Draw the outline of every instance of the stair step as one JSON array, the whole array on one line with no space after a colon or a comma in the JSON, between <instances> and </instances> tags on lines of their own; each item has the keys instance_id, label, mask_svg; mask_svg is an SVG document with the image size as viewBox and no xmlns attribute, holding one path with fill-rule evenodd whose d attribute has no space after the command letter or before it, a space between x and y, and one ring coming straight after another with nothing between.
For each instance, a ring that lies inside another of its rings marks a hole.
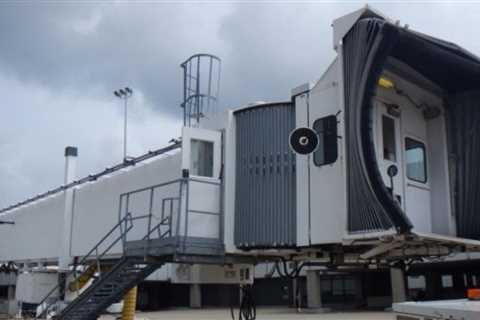
<instances>
[{"instance_id":1,"label":"stair step","mask_svg":"<svg viewBox=\"0 0 480 320\"><path fill-rule=\"evenodd\" d=\"M111 292L117 289L118 287L118 285L111 285L113 286L103 287L96 291L105 292Z\"/></svg>"},{"instance_id":2,"label":"stair step","mask_svg":"<svg viewBox=\"0 0 480 320\"><path fill-rule=\"evenodd\" d=\"M104 310L106 305L116 302L119 296L124 293L126 289L137 284L145 278L159 266L156 264L154 265L137 261L128 260L128 258L123 258L118 263L114 265L110 271L105 274L91 285L89 289L81 294L79 298L68 305L57 318L59 320L89 320L96 319Z\"/></svg>"},{"instance_id":3,"label":"stair step","mask_svg":"<svg viewBox=\"0 0 480 320\"><path fill-rule=\"evenodd\" d=\"M95 292L94 296L96 297L99 296L108 296L114 293L114 291L111 291L107 292Z\"/></svg>"}]
</instances>

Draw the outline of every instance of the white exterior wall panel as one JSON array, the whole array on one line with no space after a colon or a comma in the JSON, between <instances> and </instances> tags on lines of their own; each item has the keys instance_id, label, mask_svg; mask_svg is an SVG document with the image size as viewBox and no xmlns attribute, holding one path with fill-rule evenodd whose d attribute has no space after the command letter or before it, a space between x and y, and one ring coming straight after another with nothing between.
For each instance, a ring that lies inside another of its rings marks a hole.
<instances>
[{"instance_id":1,"label":"white exterior wall panel","mask_svg":"<svg viewBox=\"0 0 480 320\"><path fill-rule=\"evenodd\" d=\"M297 202L296 200L297 238L297 246L306 246L310 245L310 221L309 198L309 161L310 155L302 155L296 154L296 194ZM308 118L309 96L309 92L305 92L295 97L295 122L296 128L305 127L309 127Z\"/></svg>"},{"instance_id":2,"label":"white exterior wall panel","mask_svg":"<svg viewBox=\"0 0 480 320\"><path fill-rule=\"evenodd\" d=\"M108 178L101 179L97 182L84 185L76 190L73 219L71 256L80 256L86 254L119 220L119 198L122 193L178 179L181 175L180 165L181 161L181 152L160 158L147 163L141 163L126 171L121 171ZM145 192L132 196L129 207L133 217L141 215L148 214L149 195ZM178 196L178 184L159 189L155 193L154 215L159 218L159 200L165 196ZM128 240L134 240L143 237L147 231L146 219L134 221L134 228L128 233ZM121 254L120 242L111 252L113 254Z\"/></svg>"},{"instance_id":3,"label":"white exterior wall panel","mask_svg":"<svg viewBox=\"0 0 480 320\"><path fill-rule=\"evenodd\" d=\"M340 76L339 60L335 60L310 92L309 105L309 126L312 127L315 121L320 118L335 115L337 116L337 133L339 137L337 140L338 150L338 157L335 163L319 166L314 163L313 155L309 158L310 172L309 198L310 206L310 244L341 243L345 233L346 221L345 192L345 184L343 148L343 138L344 134L343 117L343 107L339 100L339 80Z\"/></svg>"},{"instance_id":4,"label":"white exterior wall panel","mask_svg":"<svg viewBox=\"0 0 480 320\"><path fill-rule=\"evenodd\" d=\"M0 261L46 260L57 259L60 253L62 238L64 203L64 194L60 193L24 206L23 206L1 215L1 219L7 221L13 221L15 225L5 225L1 228L0 235Z\"/></svg>"},{"instance_id":5,"label":"white exterior wall panel","mask_svg":"<svg viewBox=\"0 0 480 320\"><path fill-rule=\"evenodd\" d=\"M236 149L235 145L236 137L236 124L233 111L228 111L228 124L226 128L224 142L224 183L225 187L224 200L224 240L226 253L237 253L241 251L236 248L234 243L235 215L235 203L236 165L235 161L236 157Z\"/></svg>"},{"instance_id":6,"label":"white exterior wall panel","mask_svg":"<svg viewBox=\"0 0 480 320\"><path fill-rule=\"evenodd\" d=\"M190 209L188 220L188 236L192 237L213 238L220 238L220 216L216 214L221 212L220 203L220 187L216 184L207 184L194 181L191 181L189 188L189 211ZM211 180L213 182L220 183L217 179L206 179L206 181ZM182 231L181 234L185 234Z\"/></svg>"},{"instance_id":7,"label":"white exterior wall panel","mask_svg":"<svg viewBox=\"0 0 480 320\"><path fill-rule=\"evenodd\" d=\"M181 177L181 152L174 154L166 155L146 161L113 173L96 181L83 184L75 189L74 196L71 242L70 252L72 257L85 255L119 220L119 197L121 193L177 179ZM59 258L63 236L63 225L65 198L64 193L61 192L2 214L2 220L13 221L15 225L7 225L0 231L0 261L55 261ZM154 214L157 218L161 212L161 198L165 196L178 196L179 183L172 186L160 189L155 192ZM134 198L130 207L133 215L147 214L148 200L143 193ZM135 221L135 228L130 231L128 239L142 238L147 229L146 221ZM111 254L120 254L120 244L113 249ZM152 223L158 223L155 218ZM12 241L19 238L21 241Z\"/></svg>"}]
</instances>

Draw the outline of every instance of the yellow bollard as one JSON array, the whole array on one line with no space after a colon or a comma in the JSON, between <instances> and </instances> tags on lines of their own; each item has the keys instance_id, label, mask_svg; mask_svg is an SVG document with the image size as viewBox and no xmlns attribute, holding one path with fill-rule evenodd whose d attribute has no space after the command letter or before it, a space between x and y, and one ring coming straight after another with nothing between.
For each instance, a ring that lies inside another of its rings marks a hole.
<instances>
[{"instance_id":1,"label":"yellow bollard","mask_svg":"<svg viewBox=\"0 0 480 320\"><path fill-rule=\"evenodd\" d=\"M135 286L127 292L124 296L122 315L121 319L124 320L134 320L135 312L136 308L137 290L137 286Z\"/></svg>"},{"instance_id":2,"label":"yellow bollard","mask_svg":"<svg viewBox=\"0 0 480 320\"><path fill-rule=\"evenodd\" d=\"M74 292L82 289L95 274L97 270L97 265L93 264L92 264L75 280L71 281L68 285L70 292Z\"/></svg>"}]
</instances>

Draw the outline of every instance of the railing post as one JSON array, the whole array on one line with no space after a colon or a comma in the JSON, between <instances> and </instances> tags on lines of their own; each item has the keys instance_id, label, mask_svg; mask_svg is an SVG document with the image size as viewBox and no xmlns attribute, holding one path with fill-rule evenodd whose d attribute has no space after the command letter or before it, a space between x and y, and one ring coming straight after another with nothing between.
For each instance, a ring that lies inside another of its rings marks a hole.
<instances>
[{"instance_id":1,"label":"railing post","mask_svg":"<svg viewBox=\"0 0 480 320\"><path fill-rule=\"evenodd\" d=\"M186 201L185 208L185 224L183 240L183 252L187 251L186 250L186 241L188 236L188 232L189 204L189 178L185 179L186 186L186 190L185 203Z\"/></svg>"},{"instance_id":2,"label":"railing post","mask_svg":"<svg viewBox=\"0 0 480 320\"><path fill-rule=\"evenodd\" d=\"M165 199L162 199L161 215L161 222L164 219L165 213L166 202L168 201L168 198L163 198Z\"/></svg>"},{"instance_id":3,"label":"railing post","mask_svg":"<svg viewBox=\"0 0 480 320\"><path fill-rule=\"evenodd\" d=\"M154 192L154 188L151 188L150 191L149 209L148 226L148 240L150 240L151 223L153 212L152 213L153 207L153 202ZM163 207L163 204L162 205Z\"/></svg>"},{"instance_id":4,"label":"railing post","mask_svg":"<svg viewBox=\"0 0 480 320\"><path fill-rule=\"evenodd\" d=\"M178 250L179 246L180 237L179 232L180 234L181 215L182 201L183 185L185 180L185 178L182 178L179 183L179 195L178 197L179 201L177 213L176 232L175 237L176 235L176 250Z\"/></svg>"},{"instance_id":5,"label":"railing post","mask_svg":"<svg viewBox=\"0 0 480 320\"><path fill-rule=\"evenodd\" d=\"M128 217L130 213L129 212L129 202L130 194L127 194L126 197L125 213L124 222L124 230L120 227L122 239L122 249L124 255L125 253L126 240L126 236L128 225Z\"/></svg>"},{"instance_id":6,"label":"railing post","mask_svg":"<svg viewBox=\"0 0 480 320\"><path fill-rule=\"evenodd\" d=\"M219 219L219 237L220 242L224 243L224 194L225 190L224 189L223 178L221 178L220 181L220 193L219 214L220 212Z\"/></svg>"},{"instance_id":7,"label":"railing post","mask_svg":"<svg viewBox=\"0 0 480 320\"><path fill-rule=\"evenodd\" d=\"M99 275L99 278L101 278L100 262L98 252L98 246L96 249L96 259L97 267L97 271Z\"/></svg>"},{"instance_id":8,"label":"railing post","mask_svg":"<svg viewBox=\"0 0 480 320\"><path fill-rule=\"evenodd\" d=\"M125 196L126 195L122 194L121 193L119 201L118 214L118 218L119 222L122 221L123 205L123 200ZM122 227L123 226L120 226L120 231Z\"/></svg>"},{"instance_id":9,"label":"railing post","mask_svg":"<svg viewBox=\"0 0 480 320\"><path fill-rule=\"evenodd\" d=\"M168 219L169 226L168 227L168 232L170 238L172 235L172 218L174 211L174 199L173 197L170 201L170 209Z\"/></svg>"},{"instance_id":10,"label":"railing post","mask_svg":"<svg viewBox=\"0 0 480 320\"><path fill-rule=\"evenodd\" d=\"M150 244L151 223L152 219L153 211L153 203L154 191L154 187L150 188L150 192L149 207L148 212L149 212L148 216L147 237L147 244L148 245L144 246L144 259L146 262L147 253L149 252Z\"/></svg>"}]
</instances>

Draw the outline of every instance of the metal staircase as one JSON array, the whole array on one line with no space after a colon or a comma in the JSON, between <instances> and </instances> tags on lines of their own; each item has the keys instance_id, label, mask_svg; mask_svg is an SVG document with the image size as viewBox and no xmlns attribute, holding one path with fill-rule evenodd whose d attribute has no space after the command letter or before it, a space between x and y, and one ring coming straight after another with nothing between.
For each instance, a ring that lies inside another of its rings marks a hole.
<instances>
[{"instance_id":1,"label":"metal staircase","mask_svg":"<svg viewBox=\"0 0 480 320\"><path fill-rule=\"evenodd\" d=\"M148 262L130 257L122 257L113 267L111 270L85 290L78 298L73 301L58 315L58 319L78 320L93 319L97 319L100 314L113 303L118 301L132 288L161 266L162 263L156 262Z\"/></svg>"},{"instance_id":2,"label":"metal staircase","mask_svg":"<svg viewBox=\"0 0 480 320\"><path fill-rule=\"evenodd\" d=\"M95 319L112 304L122 299L123 295L156 270L163 264L162 260L140 256L128 256L124 254L113 265L98 276L90 286L80 293L77 288L78 297L62 309L57 303L59 299L58 292L61 291L60 285L55 286L42 301L40 304L44 308L36 318L43 318L48 316L52 316L56 319L86 320ZM127 214L124 218L119 221L76 265L83 266L89 266L77 276L75 269L67 273L67 276L72 276L75 280L71 282L70 287L75 287L74 283L83 276L90 273L93 265L97 265L97 270L100 270L100 261L118 244L126 239L126 235L133 227L134 219L131 214ZM118 235L115 231L120 231Z\"/></svg>"},{"instance_id":3,"label":"metal staircase","mask_svg":"<svg viewBox=\"0 0 480 320\"><path fill-rule=\"evenodd\" d=\"M65 280L69 278L70 284L56 285L39 304L42 309L35 318L51 317L63 320L95 320L112 304L120 300L126 293L164 264L169 262L192 263L204 263L221 261L225 253L221 239L201 239L189 237L186 222L182 235L180 231L180 220L187 221L189 214L197 213L221 216L221 212L202 212L188 207L189 199L189 182L213 184L211 182L197 181L189 177L125 193L120 196L119 212L122 217L81 260L74 263L74 267L65 274ZM129 203L146 192L149 203L147 214L139 214ZM154 214L155 194L169 187L173 187L178 184L179 188L175 196L163 195L160 202L159 216ZM66 306L61 300L61 291L76 289L77 297ZM93 275L98 270L97 276L89 286L81 290L87 279ZM134 233L133 239L126 238L130 233ZM221 184L213 183L214 186L220 188ZM112 267L104 268L109 262ZM82 266L82 272L77 271ZM122 253L118 256L119 248ZM182 201L186 208L182 208Z\"/></svg>"}]
</instances>

